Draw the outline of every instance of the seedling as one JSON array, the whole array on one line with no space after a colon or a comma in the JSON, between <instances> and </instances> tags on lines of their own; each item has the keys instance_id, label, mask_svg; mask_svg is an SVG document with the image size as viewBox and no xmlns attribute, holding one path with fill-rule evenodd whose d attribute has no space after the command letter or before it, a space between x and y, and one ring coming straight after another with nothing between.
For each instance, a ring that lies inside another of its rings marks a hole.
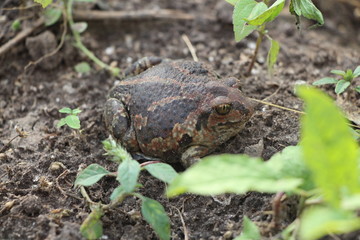
<instances>
[{"instance_id":1,"label":"seedling","mask_svg":"<svg viewBox=\"0 0 360 240\"><path fill-rule=\"evenodd\" d=\"M56 23L60 20L61 16L63 16L64 25L69 24L74 40L74 46L80 50L89 58L100 67L105 69L115 76L120 75L120 69L116 67L113 67L105 63L95 56L93 52L91 51L82 43L80 34L86 30L87 26L87 22L74 22L72 14L73 6L73 2L80 2L85 0L59 0L57 4L55 0L34 0L34 2L41 4L43 8L46 8L44 12L45 24L46 26L50 26ZM66 35L67 34L63 34L61 43L63 42ZM86 0L86 2L94 2L94 0ZM64 29L65 33L67 28L65 25ZM86 72L90 72L87 68ZM83 68L79 71L84 71ZM85 66L88 68L89 65ZM77 68L76 71L79 72Z\"/></svg>"},{"instance_id":2,"label":"seedling","mask_svg":"<svg viewBox=\"0 0 360 240\"><path fill-rule=\"evenodd\" d=\"M240 41L246 37L254 31L259 32L253 57L248 69L247 73L249 76L256 60L257 54L264 37L265 35L270 41L271 45L267 57L267 64L269 72L273 73L273 68L276 62L280 47L278 42L270 37L266 28L266 24L273 21L274 19L278 17L285 4L285 0L277 0L269 7L270 0L264 0L260 2L253 0L225 0L234 6L233 17L233 24L236 41ZM317 25L323 25L324 21L321 13L310 0L291 0L289 7L290 14L295 15L298 25L301 16L317 21Z\"/></svg>"},{"instance_id":3,"label":"seedling","mask_svg":"<svg viewBox=\"0 0 360 240\"><path fill-rule=\"evenodd\" d=\"M219 194L231 192L241 194L251 191L255 191L272 193L283 192L300 195L299 211L303 210L298 218L282 232L282 239L316 240L326 235L345 233L360 229L360 217L356 214L360 207L360 169L358 168L360 152L360 148L354 138L345 118L330 98L315 88L299 88L299 94L304 100L306 104L306 113L302 120L302 134L300 146L290 146L275 155L267 161L245 155L233 155L227 154L207 157L178 176L169 186L167 192L168 196L175 196L185 192L207 195ZM244 233L237 239L249 239L258 240L262 239L255 225L246 218L243 221Z\"/></svg>"},{"instance_id":4,"label":"seedling","mask_svg":"<svg viewBox=\"0 0 360 240\"><path fill-rule=\"evenodd\" d=\"M144 218L151 226L161 240L170 240L170 221L162 205L157 201L141 195L138 191L142 186L138 183L138 178L141 170L147 170L153 176L166 183L170 183L177 175L176 171L168 164L162 163L156 161L140 164L132 158L130 154L113 140L109 139L102 142L107 155L112 156L111 160L119 164L117 173L111 173L103 167L97 164L92 164L79 173L75 182L75 186L80 186L81 192L84 197L90 205L91 212L82 224L80 230L83 236L88 239L97 239L101 237L103 232L102 227L101 218L108 210L115 208L128 196L134 196L142 200L141 212ZM110 197L110 204L105 204L92 201L84 188L86 186L90 186L98 182L103 176L115 177L120 185L114 189Z\"/></svg>"},{"instance_id":5,"label":"seedling","mask_svg":"<svg viewBox=\"0 0 360 240\"><path fill-rule=\"evenodd\" d=\"M80 121L78 116L77 115L81 112L82 112L79 108L73 109L65 107L65 108L60 109L59 112L67 114L68 115L64 118L61 118L57 124L58 129L59 128L65 125L73 129L78 130L80 129Z\"/></svg>"},{"instance_id":6,"label":"seedling","mask_svg":"<svg viewBox=\"0 0 360 240\"><path fill-rule=\"evenodd\" d=\"M329 77L326 77L314 82L313 85L317 86L321 85L330 84L335 84L335 92L336 94L340 94L342 93L351 86L352 81L359 76L360 76L360 64L359 67L358 65L354 71L350 70L352 69L347 69L346 72L341 70L331 70L331 73L342 77L341 79L337 79ZM354 90L360 93L360 85L359 85L355 87L354 86Z\"/></svg>"}]
</instances>

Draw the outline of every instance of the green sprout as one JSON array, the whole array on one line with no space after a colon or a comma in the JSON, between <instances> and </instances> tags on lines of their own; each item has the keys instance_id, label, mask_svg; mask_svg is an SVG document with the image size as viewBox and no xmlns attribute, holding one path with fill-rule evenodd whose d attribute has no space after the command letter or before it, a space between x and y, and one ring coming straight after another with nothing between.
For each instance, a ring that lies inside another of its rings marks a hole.
<instances>
[{"instance_id":1,"label":"green sprout","mask_svg":"<svg viewBox=\"0 0 360 240\"><path fill-rule=\"evenodd\" d=\"M59 128L65 125L66 125L73 129L77 129L76 130L80 129L80 121L78 116L77 115L81 112L82 112L81 110L77 108L73 109L66 107L59 110L60 113L64 113L68 114L65 118L61 118L57 125L58 129Z\"/></svg>"},{"instance_id":2,"label":"green sprout","mask_svg":"<svg viewBox=\"0 0 360 240\"><path fill-rule=\"evenodd\" d=\"M271 38L266 29L266 24L273 21L274 19L278 17L285 5L285 0L276 0L272 5L270 0L254 1L256 0L224 0L226 1L234 6L233 17L233 26L236 42L240 41L255 31L259 34L257 39L253 57L247 71L247 75L250 75L252 69L256 60L257 55L264 38L265 36L270 42L270 46L267 57L267 64L269 73L272 73L277 59L280 48L280 43ZM311 0L291 0L289 6L290 13L295 16L298 27L300 20L300 16L304 16L306 18L314 20L318 23L314 25L319 26L325 24L321 13L312 2Z\"/></svg>"},{"instance_id":3,"label":"green sprout","mask_svg":"<svg viewBox=\"0 0 360 240\"><path fill-rule=\"evenodd\" d=\"M344 92L351 84L352 80L360 76L360 64L359 67L358 65L354 71L350 70L352 69L347 69L346 72L341 70L332 70L331 73L341 76L342 78L338 80L338 79L333 78L329 77L326 77L314 82L313 85L317 86L321 85L330 84L336 84L335 88L335 92L336 94L340 94ZM354 90L360 93L360 85L359 85L355 87L354 86Z\"/></svg>"}]
</instances>

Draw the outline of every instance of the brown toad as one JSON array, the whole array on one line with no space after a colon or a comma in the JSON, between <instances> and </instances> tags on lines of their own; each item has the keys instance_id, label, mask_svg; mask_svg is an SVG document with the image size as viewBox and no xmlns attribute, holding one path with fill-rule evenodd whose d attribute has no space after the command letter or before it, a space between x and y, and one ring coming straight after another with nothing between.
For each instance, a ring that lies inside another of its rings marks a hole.
<instances>
[{"instance_id":1,"label":"brown toad","mask_svg":"<svg viewBox=\"0 0 360 240\"><path fill-rule=\"evenodd\" d=\"M139 154L151 158L157 158L169 163L180 161L184 167L188 167L197 161L202 157L215 150L215 148L237 134L252 115L254 110L254 104L244 96L238 88L238 80L234 78L219 79L213 70L202 63L184 60L170 61L162 61L157 58L146 58L146 61L140 61L131 68L128 72L134 72L138 73L145 68L149 68L137 75L122 81L111 90L105 106L104 116L106 127L113 137L130 152ZM149 59L157 65L150 67L149 63Z\"/></svg>"}]
</instances>

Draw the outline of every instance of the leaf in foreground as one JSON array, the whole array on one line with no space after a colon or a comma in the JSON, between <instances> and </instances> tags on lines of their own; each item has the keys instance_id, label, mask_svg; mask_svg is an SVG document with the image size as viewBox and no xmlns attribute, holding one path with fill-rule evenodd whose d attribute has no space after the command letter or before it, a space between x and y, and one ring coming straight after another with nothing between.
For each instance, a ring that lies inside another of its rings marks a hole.
<instances>
[{"instance_id":1,"label":"leaf in foreground","mask_svg":"<svg viewBox=\"0 0 360 240\"><path fill-rule=\"evenodd\" d=\"M90 65L86 62L81 62L74 66L76 72L81 73L88 73L92 70L91 69Z\"/></svg>"},{"instance_id":2,"label":"leaf in foreground","mask_svg":"<svg viewBox=\"0 0 360 240\"><path fill-rule=\"evenodd\" d=\"M242 232L240 236L234 239L235 240L261 240L261 237L260 232L258 228L248 217L244 216L243 221L243 228Z\"/></svg>"},{"instance_id":3,"label":"leaf in foreground","mask_svg":"<svg viewBox=\"0 0 360 240\"><path fill-rule=\"evenodd\" d=\"M162 205L158 202L152 199L144 197L142 197L142 202L141 211L144 218L152 227L155 231L161 240L166 240L170 239L170 221Z\"/></svg>"},{"instance_id":4,"label":"leaf in foreground","mask_svg":"<svg viewBox=\"0 0 360 240\"><path fill-rule=\"evenodd\" d=\"M36 2L42 5L43 8L47 7L47 6L53 2L53 0L34 0L34 2Z\"/></svg>"},{"instance_id":5,"label":"leaf in foreground","mask_svg":"<svg viewBox=\"0 0 360 240\"><path fill-rule=\"evenodd\" d=\"M273 20L279 15L285 4L285 0L278 0L272 4L269 8L262 12L245 20L251 25L257 25L255 26L261 25L267 22L269 22Z\"/></svg>"},{"instance_id":6,"label":"leaf in foreground","mask_svg":"<svg viewBox=\"0 0 360 240\"><path fill-rule=\"evenodd\" d=\"M65 117L65 121L68 126L74 129L80 129L80 121L78 116L73 115L69 115Z\"/></svg>"},{"instance_id":7,"label":"leaf in foreground","mask_svg":"<svg viewBox=\"0 0 360 240\"><path fill-rule=\"evenodd\" d=\"M48 7L44 12L44 16L45 26L50 26L56 23L60 18L62 14L62 13L61 9L52 7Z\"/></svg>"},{"instance_id":8,"label":"leaf in foreground","mask_svg":"<svg viewBox=\"0 0 360 240\"><path fill-rule=\"evenodd\" d=\"M80 231L83 237L87 239L96 239L100 238L103 234L103 230L102 223L100 219L103 215L103 214L102 210L98 208L94 208L82 224L80 228Z\"/></svg>"},{"instance_id":9,"label":"leaf in foreground","mask_svg":"<svg viewBox=\"0 0 360 240\"><path fill-rule=\"evenodd\" d=\"M312 172L316 184L320 189L323 194L325 199L333 206L339 206L340 200L345 194L352 194L360 192L359 180L358 161L357 159L359 152L357 144L353 137L346 120L340 111L335 105L330 98L320 91L312 88L299 88L299 94L304 100L306 104L305 112L306 112L302 120L302 134L301 145L303 149L305 162Z\"/></svg>"},{"instance_id":10,"label":"leaf in foreground","mask_svg":"<svg viewBox=\"0 0 360 240\"><path fill-rule=\"evenodd\" d=\"M236 193L241 194L250 191L268 192L273 193L279 191L290 191L301 185L302 180L298 178L281 178L277 172L272 170L272 166L258 158L254 158L244 155L240 155L222 154L224 155L210 156L205 158L198 163L194 165L178 176L174 180L169 186L167 192L167 196L174 196L186 192L206 195L210 195L226 193Z\"/></svg>"},{"instance_id":11,"label":"leaf in foreground","mask_svg":"<svg viewBox=\"0 0 360 240\"><path fill-rule=\"evenodd\" d=\"M314 20L318 22L318 25L322 25L324 24L324 20L322 14L316 7L312 2L311 0L291 0L291 12L294 13L294 12L299 16L303 16L309 19L310 19Z\"/></svg>"},{"instance_id":12,"label":"leaf in foreground","mask_svg":"<svg viewBox=\"0 0 360 240\"><path fill-rule=\"evenodd\" d=\"M357 218L353 213L345 211L340 209L336 209L327 207L315 207L308 209L302 214L300 228L300 233L301 239L308 240L313 240L318 239L330 233L335 234L345 233L360 229L360 218Z\"/></svg>"},{"instance_id":13,"label":"leaf in foreground","mask_svg":"<svg viewBox=\"0 0 360 240\"><path fill-rule=\"evenodd\" d=\"M341 94L343 92L350 86L350 82L348 81L343 80L339 80L336 85L335 89L335 93L337 94Z\"/></svg>"},{"instance_id":14,"label":"leaf in foreground","mask_svg":"<svg viewBox=\"0 0 360 240\"><path fill-rule=\"evenodd\" d=\"M153 163L155 164L150 164L145 166L144 168L153 176L164 182L168 183L172 182L172 181L178 174L169 164L161 163Z\"/></svg>"},{"instance_id":15,"label":"leaf in foreground","mask_svg":"<svg viewBox=\"0 0 360 240\"><path fill-rule=\"evenodd\" d=\"M118 172L117 179L121 184L126 192L131 192L135 189L140 171L140 166L138 162L134 160L129 160L127 159L120 164L118 168Z\"/></svg>"},{"instance_id":16,"label":"leaf in foreground","mask_svg":"<svg viewBox=\"0 0 360 240\"><path fill-rule=\"evenodd\" d=\"M75 186L78 185L86 186L90 186L94 184L99 181L102 177L106 175L110 172L101 166L97 164L91 164L81 172L80 173L77 177L75 182Z\"/></svg>"}]
</instances>

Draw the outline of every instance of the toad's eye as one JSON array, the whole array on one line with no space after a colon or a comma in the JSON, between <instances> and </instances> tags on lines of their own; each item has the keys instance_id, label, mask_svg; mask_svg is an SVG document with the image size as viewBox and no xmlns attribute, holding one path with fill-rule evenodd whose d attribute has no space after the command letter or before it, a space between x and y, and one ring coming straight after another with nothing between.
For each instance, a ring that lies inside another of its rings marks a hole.
<instances>
[{"instance_id":1,"label":"toad's eye","mask_svg":"<svg viewBox=\"0 0 360 240\"><path fill-rule=\"evenodd\" d=\"M215 108L216 112L220 115L225 115L229 113L232 107L231 104L222 104L215 106Z\"/></svg>"}]
</instances>

